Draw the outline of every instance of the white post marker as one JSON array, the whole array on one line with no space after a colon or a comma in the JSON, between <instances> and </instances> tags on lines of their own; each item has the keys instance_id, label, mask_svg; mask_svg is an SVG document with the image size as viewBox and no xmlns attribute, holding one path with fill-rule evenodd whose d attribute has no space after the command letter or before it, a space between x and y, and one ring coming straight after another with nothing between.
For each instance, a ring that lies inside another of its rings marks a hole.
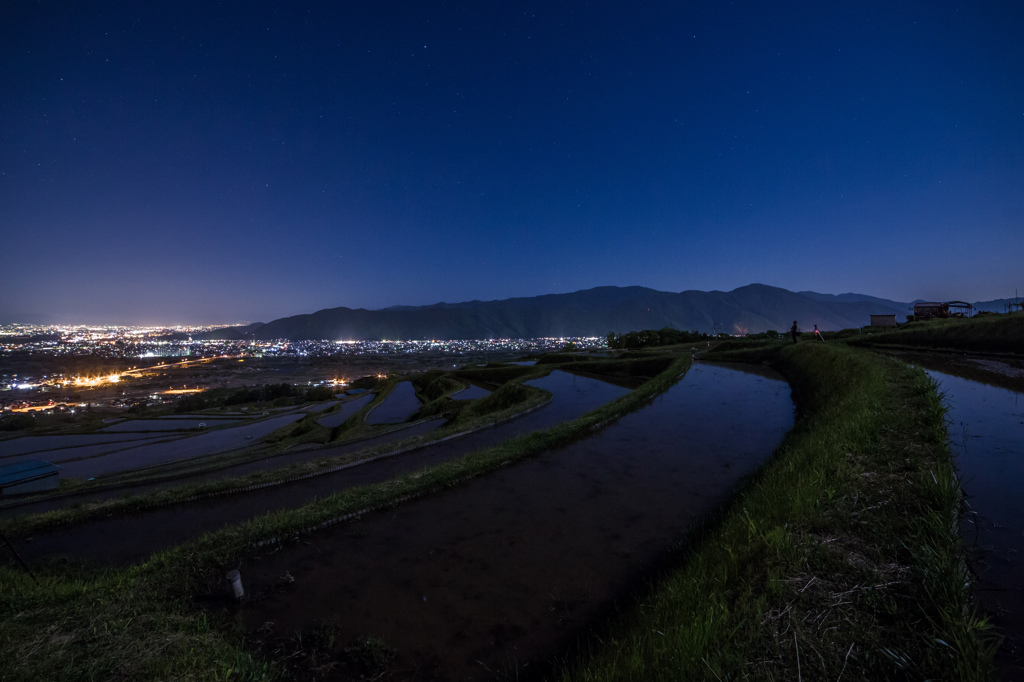
<instances>
[{"instance_id":1,"label":"white post marker","mask_svg":"<svg viewBox=\"0 0 1024 682\"><path fill-rule=\"evenodd\" d=\"M244 598L244 591L239 570L231 570L225 575L230 588L231 593L234 599L241 600Z\"/></svg>"}]
</instances>

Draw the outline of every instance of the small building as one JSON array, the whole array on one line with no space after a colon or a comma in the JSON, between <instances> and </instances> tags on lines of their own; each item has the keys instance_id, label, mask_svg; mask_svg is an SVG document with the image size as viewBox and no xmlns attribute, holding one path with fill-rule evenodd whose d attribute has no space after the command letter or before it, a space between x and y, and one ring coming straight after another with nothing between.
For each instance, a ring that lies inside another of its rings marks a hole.
<instances>
[{"instance_id":1,"label":"small building","mask_svg":"<svg viewBox=\"0 0 1024 682\"><path fill-rule=\"evenodd\" d=\"M914 309L914 320L925 320L933 318L948 318L955 317L959 318L972 317L974 312L974 307L969 303L958 301L951 301L947 302L920 302L915 304Z\"/></svg>"},{"instance_id":2,"label":"small building","mask_svg":"<svg viewBox=\"0 0 1024 682\"><path fill-rule=\"evenodd\" d=\"M870 314L870 326L875 327L897 327L896 314Z\"/></svg>"},{"instance_id":3,"label":"small building","mask_svg":"<svg viewBox=\"0 0 1024 682\"><path fill-rule=\"evenodd\" d=\"M56 489L59 484L59 472L61 468L54 464L40 460L33 459L3 466L0 466L0 496L21 494Z\"/></svg>"}]
</instances>

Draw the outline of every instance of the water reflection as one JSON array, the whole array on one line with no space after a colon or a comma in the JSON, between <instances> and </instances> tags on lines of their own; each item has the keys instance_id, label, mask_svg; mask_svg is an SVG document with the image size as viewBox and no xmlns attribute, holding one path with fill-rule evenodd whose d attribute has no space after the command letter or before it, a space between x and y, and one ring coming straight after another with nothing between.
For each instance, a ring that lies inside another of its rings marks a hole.
<instances>
[{"instance_id":1,"label":"water reflection","mask_svg":"<svg viewBox=\"0 0 1024 682\"><path fill-rule=\"evenodd\" d=\"M339 426L349 419L354 414L368 403L372 399L373 395L368 393L355 399L350 400L342 405L339 411L323 417L318 420L319 425L329 428L333 428Z\"/></svg>"},{"instance_id":2,"label":"water reflection","mask_svg":"<svg viewBox=\"0 0 1024 682\"><path fill-rule=\"evenodd\" d=\"M551 404L523 417L455 439L429 445L407 453L290 484L271 487L239 496L218 497L188 505L161 508L130 516L101 519L49 534L38 534L32 544L21 550L26 559L60 553L111 564L140 560L156 550L193 538L202 532L247 519L259 514L295 506L349 487L380 482L401 474L457 457L479 448L488 447L527 432L545 428L580 415L628 391L619 387L556 370L546 377L530 382L553 393ZM373 439L275 457L212 472L210 476L236 475L291 462L338 455L431 430L439 425L439 419Z\"/></svg>"},{"instance_id":3,"label":"water reflection","mask_svg":"<svg viewBox=\"0 0 1024 682\"><path fill-rule=\"evenodd\" d=\"M979 605L1007 638L996 660L1005 679L1019 679L1024 672L1024 594L1021 583L1024 572L1024 497L1019 493L1024 485L1024 394L935 371L928 371L946 397L951 422L949 428L950 442L968 499L969 511L963 519L962 529L967 542L972 544L976 554L974 568L977 574L975 593Z\"/></svg>"},{"instance_id":4,"label":"water reflection","mask_svg":"<svg viewBox=\"0 0 1024 682\"><path fill-rule=\"evenodd\" d=\"M381 404L371 410L364 420L369 425L382 424L394 424L403 422L410 418L419 408L421 404L415 393L415 389L411 382L405 381L399 383Z\"/></svg>"},{"instance_id":5,"label":"water reflection","mask_svg":"<svg viewBox=\"0 0 1024 682\"><path fill-rule=\"evenodd\" d=\"M485 397L492 393L488 390L476 385L472 384L466 388L457 392L451 396L453 399L460 400L474 400Z\"/></svg>"},{"instance_id":6,"label":"water reflection","mask_svg":"<svg viewBox=\"0 0 1024 682\"><path fill-rule=\"evenodd\" d=\"M719 507L742 477L760 465L790 427L794 416L788 385L779 380L706 365L695 365L683 380L653 402L580 442L513 465L466 485L310 538L309 542L290 545L243 568L255 590L287 573L295 582L239 614L248 627L257 628L270 620L286 631L306 630L319 619L334 619L346 633L373 632L402 651L401 667L432 679L477 679L514 661L532 663L557 654L560 641L592 620L628 583L653 562L701 516Z\"/></svg>"}]
</instances>

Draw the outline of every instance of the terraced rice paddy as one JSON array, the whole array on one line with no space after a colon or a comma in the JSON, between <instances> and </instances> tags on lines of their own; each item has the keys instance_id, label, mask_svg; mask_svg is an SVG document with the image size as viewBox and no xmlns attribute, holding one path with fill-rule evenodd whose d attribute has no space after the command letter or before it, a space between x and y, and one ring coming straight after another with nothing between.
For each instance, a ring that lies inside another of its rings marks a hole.
<instances>
[{"instance_id":1,"label":"terraced rice paddy","mask_svg":"<svg viewBox=\"0 0 1024 682\"><path fill-rule=\"evenodd\" d=\"M329 622L344 647L372 632L402 652L401 669L418 670L417 678L464 679L496 671L515 676L518 660L539 661L557 655L566 641L626 589L702 516L715 511L741 478L767 458L793 421L788 385L776 378L698 364L675 386L651 404L578 443L501 470L458 489L412 502L349 526L320 534L244 563L242 572L258 599L238 615L239 622L254 631L269 627L284 636Z\"/></svg>"},{"instance_id":2,"label":"terraced rice paddy","mask_svg":"<svg viewBox=\"0 0 1024 682\"><path fill-rule=\"evenodd\" d=\"M109 564L121 564L141 560L153 552L195 537L204 532L242 521L267 512L295 507L343 489L387 480L395 476L458 457L477 449L490 446L521 434L545 428L579 416L627 392L622 388L596 380L557 371L530 383L552 392L553 398L546 406L521 418L458 438L423 447L410 452L312 478L239 495L226 496L85 523L69 529L39 535L24 550L26 557L35 558L57 554ZM306 451L258 463L243 463L229 471L221 470L212 475L238 474L253 470L253 466L282 466L292 462L339 455L374 444L369 441ZM426 430L437 427L438 421L410 428ZM407 429L381 439L413 435Z\"/></svg>"}]
</instances>

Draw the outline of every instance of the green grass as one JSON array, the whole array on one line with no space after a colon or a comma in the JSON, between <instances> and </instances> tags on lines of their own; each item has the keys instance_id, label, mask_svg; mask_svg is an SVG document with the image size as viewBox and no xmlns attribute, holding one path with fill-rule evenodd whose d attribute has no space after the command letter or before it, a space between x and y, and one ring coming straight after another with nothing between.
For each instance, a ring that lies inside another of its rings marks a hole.
<instances>
[{"instance_id":1,"label":"green grass","mask_svg":"<svg viewBox=\"0 0 1024 682\"><path fill-rule=\"evenodd\" d=\"M779 346L775 361L791 383L798 419L771 461L750 481L717 522L710 524L675 555L675 567L594 637L563 673L563 680L615 680L750 679L756 680L919 679L982 680L990 677L993 640L969 609L969 580L956 520L961 497L946 441L943 406L926 375L892 360L837 344L804 344ZM765 349L752 346L752 357L762 357ZM739 356L740 349L721 354Z\"/></svg>"},{"instance_id":2,"label":"green grass","mask_svg":"<svg viewBox=\"0 0 1024 682\"><path fill-rule=\"evenodd\" d=\"M32 583L27 574L0 566L0 647L0 680L168 680L172 679L243 680L269 679L271 666L249 655L240 646L240 639L198 610L166 573L151 569L93 572L76 567L37 572L39 584Z\"/></svg>"},{"instance_id":3,"label":"green grass","mask_svg":"<svg viewBox=\"0 0 1024 682\"><path fill-rule=\"evenodd\" d=\"M898 329L886 331L875 331L848 338L847 342L852 345L964 351L982 353L1004 353L1024 355L1024 313L1014 313L1006 315L985 315L967 319L937 319L910 323Z\"/></svg>"},{"instance_id":4,"label":"green grass","mask_svg":"<svg viewBox=\"0 0 1024 682\"><path fill-rule=\"evenodd\" d=\"M640 388L573 421L380 484L347 490L294 510L268 514L158 554L139 566L118 570L96 571L58 564L36 568L39 584L34 583L23 571L0 565L0 640L5 654L0 658L0 680L154 679L239 680L277 679L285 677L283 662L267 662L245 650L240 634L210 622L212 617L195 604L194 596L212 591L223 592L223 571L251 552L256 544L290 538L373 509L396 505L407 499L457 485L509 463L568 443L643 405L673 384L690 364L685 356Z\"/></svg>"}]
</instances>

